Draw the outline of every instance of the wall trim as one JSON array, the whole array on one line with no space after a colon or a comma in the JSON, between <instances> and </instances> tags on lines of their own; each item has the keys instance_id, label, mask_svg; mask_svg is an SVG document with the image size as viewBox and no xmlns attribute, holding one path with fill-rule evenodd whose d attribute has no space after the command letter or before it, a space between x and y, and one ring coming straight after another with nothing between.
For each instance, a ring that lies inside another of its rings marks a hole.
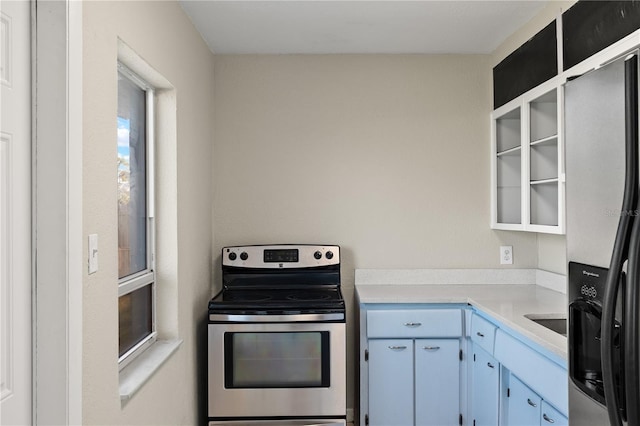
<instances>
[{"instance_id":1,"label":"wall trim","mask_svg":"<svg viewBox=\"0 0 640 426\"><path fill-rule=\"evenodd\" d=\"M82 424L82 283L84 266L82 231L82 2L63 0L52 1L34 0L35 8L35 54L34 91L35 95L34 124L34 257L34 420L34 424Z\"/></svg>"}]
</instances>

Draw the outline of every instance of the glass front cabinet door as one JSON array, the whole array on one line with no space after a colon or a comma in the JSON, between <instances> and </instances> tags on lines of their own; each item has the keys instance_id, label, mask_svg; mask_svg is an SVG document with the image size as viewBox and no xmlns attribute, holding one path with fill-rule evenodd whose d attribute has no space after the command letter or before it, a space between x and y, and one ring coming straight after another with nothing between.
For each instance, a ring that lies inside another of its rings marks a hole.
<instances>
[{"instance_id":1,"label":"glass front cabinet door","mask_svg":"<svg viewBox=\"0 0 640 426\"><path fill-rule=\"evenodd\" d=\"M492 218L491 225L492 229L517 230L557 234L564 234L564 167L562 135L562 87L556 78L495 110L492 115Z\"/></svg>"}]
</instances>

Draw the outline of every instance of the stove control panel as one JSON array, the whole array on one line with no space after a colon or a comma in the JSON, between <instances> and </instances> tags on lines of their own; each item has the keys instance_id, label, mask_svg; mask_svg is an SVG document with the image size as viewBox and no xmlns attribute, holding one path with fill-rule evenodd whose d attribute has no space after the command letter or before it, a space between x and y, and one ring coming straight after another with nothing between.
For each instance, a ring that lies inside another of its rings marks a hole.
<instances>
[{"instance_id":1,"label":"stove control panel","mask_svg":"<svg viewBox=\"0 0 640 426\"><path fill-rule=\"evenodd\" d=\"M224 247L222 250L222 266L228 266L250 268L259 268L278 269L315 267L333 265L338 265L340 262L340 250L339 246L331 245L255 245L251 246L236 246Z\"/></svg>"}]
</instances>

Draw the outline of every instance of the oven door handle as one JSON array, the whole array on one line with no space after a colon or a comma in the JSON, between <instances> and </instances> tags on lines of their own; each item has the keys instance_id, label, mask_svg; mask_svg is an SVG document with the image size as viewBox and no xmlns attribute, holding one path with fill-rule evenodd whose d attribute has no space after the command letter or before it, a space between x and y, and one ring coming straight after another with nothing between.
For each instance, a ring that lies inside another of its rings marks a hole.
<instances>
[{"instance_id":1,"label":"oven door handle","mask_svg":"<svg viewBox=\"0 0 640 426\"><path fill-rule=\"evenodd\" d=\"M225 323L229 322L246 323L268 323L291 322L320 322L335 321L344 322L346 314L338 312L339 313L305 314L260 315L253 315L249 314L245 315L239 314L221 314L209 313L209 321L214 322L221 322Z\"/></svg>"}]
</instances>

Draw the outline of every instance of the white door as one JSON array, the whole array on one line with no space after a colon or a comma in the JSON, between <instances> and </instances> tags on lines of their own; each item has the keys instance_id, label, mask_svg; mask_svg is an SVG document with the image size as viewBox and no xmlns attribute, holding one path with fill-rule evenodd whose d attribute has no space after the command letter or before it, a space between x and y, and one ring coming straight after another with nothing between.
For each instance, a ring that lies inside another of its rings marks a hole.
<instances>
[{"instance_id":1,"label":"white door","mask_svg":"<svg viewBox=\"0 0 640 426\"><path fill-rule=\"evenodd\" d=\"M0 353L1 363L1 392L0 425L28 425L32 423L32 351L31 300L32 289L31 278L31 137L30 4L29 0L13 1L1 0L0 5L0 84L1 88L0 107L1 114L0 125L0 273L1 295L0 307L1 339Z\"/></svg>"}]
</instances>

